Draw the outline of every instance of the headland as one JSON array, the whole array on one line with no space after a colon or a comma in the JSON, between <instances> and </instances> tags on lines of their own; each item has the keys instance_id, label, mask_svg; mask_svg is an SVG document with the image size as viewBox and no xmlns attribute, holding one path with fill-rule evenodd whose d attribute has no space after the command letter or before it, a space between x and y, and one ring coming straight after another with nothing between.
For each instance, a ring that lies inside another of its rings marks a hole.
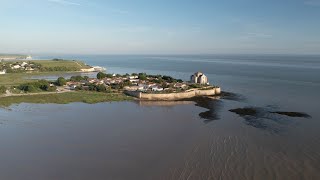
<instances>
[{"instance_id":1,"label":"headland","mask_svg":"<svg viewBox=\"0 0 320 180\"><path fill-rule=\"evenodd\" d=\"M2 61L0 70L5 73L0 75L0 97L2 102L0 106L7 106L12 104L24 102L37 103L61 103L78 102L93 103L109 101L134 100L132 99L154 101L175 101L191 99L195 97L220 95L221 91L220 87L210 85L207 77L202 72L198 72L190 76L189 81L185 81L166 75L152 75L144 73L120 74L109 74L104 72L105 68L88 65L81 61L75 60L51 59L53 60L38 60L26 61L22 60L16 61ZM72 72L94 72L98 72L95 78L90 78L87 76L76 75L69 78L60 77L56 80L34 79L24 78L27 76L34 76L59 72L69 73ZM68 93L67 96L62 94Z\"/></svg>"}]
</instances>

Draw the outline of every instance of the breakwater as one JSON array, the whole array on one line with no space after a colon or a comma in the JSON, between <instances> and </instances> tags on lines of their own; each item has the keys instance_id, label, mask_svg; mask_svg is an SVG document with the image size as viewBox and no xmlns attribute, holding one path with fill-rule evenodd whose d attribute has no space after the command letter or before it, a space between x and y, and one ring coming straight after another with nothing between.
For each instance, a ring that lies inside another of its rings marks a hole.
<instances>
[{"instance_id":1,"label":"breakwater","mask_svg":"<svg viewBox=\"0 0 320 180\"><path fill-rule=\"evenodd\" d=\"M218 88L206 89L207 90L192 89L188 91L184 92L174 93L158 93L160 94L145 93L138 91L125 91L125 94L138 98L142 100L146 100L163 101L172 101L176 100L187 99L199 96L209 96L218 95L221 93L221 89L219 86Z\"/></svg>"}]
</instances>

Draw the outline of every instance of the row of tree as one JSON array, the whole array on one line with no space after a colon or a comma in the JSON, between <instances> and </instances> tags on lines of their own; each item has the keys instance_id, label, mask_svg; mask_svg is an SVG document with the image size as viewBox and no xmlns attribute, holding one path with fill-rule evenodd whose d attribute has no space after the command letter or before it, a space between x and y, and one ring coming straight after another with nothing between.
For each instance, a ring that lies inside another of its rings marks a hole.
<instances>
[{"instance_id":1,"label":"row of tree","mask_svg":"<svg viewBox=\"0 0 320 180\"><path fill-rule=\"evenodd\" d=\"M49 81L43 80L38 80L40 81L25 83L26 84L22 84L17 88L19 89L26 92L30 92L47 91L51 91L51 92L56 90L56 87L54 86L50 86L51 83Z\"/></svg>"}]
</instances>

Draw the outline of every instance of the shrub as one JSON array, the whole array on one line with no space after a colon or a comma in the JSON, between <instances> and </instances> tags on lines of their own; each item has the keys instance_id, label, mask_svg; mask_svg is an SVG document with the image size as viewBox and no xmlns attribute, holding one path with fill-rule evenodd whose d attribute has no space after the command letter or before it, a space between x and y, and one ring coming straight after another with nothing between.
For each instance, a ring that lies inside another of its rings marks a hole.
<instances>
[{"instance_id":1,"label":"shrub","mask_svg":"<svg viewBox=\"0 0 320 180\"><path fill-rule=\"evenodd\" d=\"M97 79L102 79L106 77L106 74L102 72L99 72L97 75Z\"/></svg>"},{"instance_id":2,"label":"shrub","mask_svg":"<svg viewBox=\"0 0 320 180\"><path fill-rule=\"evenodd\" d=\"M62 86L66 85L66 81L67 82L65 78L61 77L59 77L56 82L56 83L58 86Z\"/></svg>"},{"instance_id":3,"label":"shrub","mask_svg":"<svg viewBox=\"0 0 320 180\"><path fill-rule=\"evenodd\" d=\"M103 85L97 85L96 87L96 91L101 92L106 92L106 87Z\"/></svg>"},{"instance_id":4,"label":"shrub","mask_svg":"<svg viewBox=\"0 0 320 180\"><path fill-rule=\"evenodd\" d=\"M0 86L0 94L2 94L6 93L6 89L7 90L5 86Z\"/></svg>"},{"instance_id":5,"label":"shrub","mask_svg":"<svg viewBox=\"0 0 320 180\"><path fill-rule=\"evenodd\" d=\"M78 82L82 80L85 80L84 77L80 76L73 76L69 79L71 80L69 81Z\"/></svg>"},{"instance_id":6,"label":"shrub","mask_svg":"<svg viewBox=\"0 0 320 180\"><path fill-rule=\"evenodd\" d=\"M53 87L50 87L50 85L48 81L44 80L40 80L36 82L32 82L20 85L20 86L17 88L26 92L29 92L42 91L40 90L45 91L49 91L53 90Z\"/></svg>"}]
</instances>

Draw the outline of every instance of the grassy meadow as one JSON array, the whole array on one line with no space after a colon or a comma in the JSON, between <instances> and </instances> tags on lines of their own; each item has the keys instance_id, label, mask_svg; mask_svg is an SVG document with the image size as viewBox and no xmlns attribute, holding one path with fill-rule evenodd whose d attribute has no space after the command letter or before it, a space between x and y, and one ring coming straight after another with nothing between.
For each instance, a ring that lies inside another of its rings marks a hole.
<instances>
[{"instance_id":1,"label":"grassy meadow","mask_svg":"<svg viewBox=\"0 0 320 180\"><path fill-rule=\"evenodd\" d=\"M68 69L74 69L80 71L81 69L85 69L91 67L85 64L85 63L81 61L67 60L34 60L31 62L34 62L41 65L44 68L49 68L64 67Z\"/></svg>"},{"instance_id":2,"label":"grassy meadow","mask_svg":"<svg viewBox=\"0 0 320 180\"><path fill-rule=\"evenodd\" d=\"M120 101L126 101L133 100L133 98L125 95L121 93L117 94L107 93L92 92L82 91L78 91L74 92L59 93L47 94L32 94L28 95L18 96L0 97L0 107L9 107L10 105L24 103L46 104L50 103L57 104L66 104L76 102L81 102L91 104L103 102Z\"/></svg>"}]
</instances>

